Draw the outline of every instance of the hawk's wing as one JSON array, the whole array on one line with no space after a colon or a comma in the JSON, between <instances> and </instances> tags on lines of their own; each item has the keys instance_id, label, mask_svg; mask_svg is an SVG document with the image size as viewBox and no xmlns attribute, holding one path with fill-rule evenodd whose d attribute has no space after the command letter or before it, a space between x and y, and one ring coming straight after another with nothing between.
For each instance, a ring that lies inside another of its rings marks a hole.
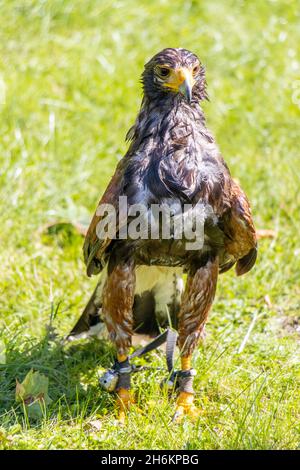
<instances>
[{"instance_id":1,"label":"hawk's wing","mask_svg":"<svg viewBox=\"0 0 300 470\"><path fill-rule=\"evenodd\" d=\"M106 236L99 238L97 234L97 227L99 223L104 217L104 215L99 215L98 210L96 210L93 217L87 232L83 248L84 255L84 259L87 269L88 276L99 273L104 267L106 263L105 257L106 251L112 241L113 237ZM110 204L115 208L116 216L116 234L119 228L117 225L118 219L118 206L119 196L121 195L123 186L124 166L124 158L119 163L113 176L107 188L99 202L97 209L103 204Z\"/></svg>"},{"instance_id":2,"label":"hawk's wing","mask_svg":"<svg viewBox=\"0 0 300 470\"><path fill-rule=\"evenodd\" d=\"M231 191L231 198L230 210L225 213L222 219L223 230L226 236L225 246L226 252L230 255L237 261L236 268L237 275L241 275L249 271L255 263L257 255L257 240L255 228L253 223L250 205L246 196L236 181L232 180Z\"/></svg>"}]
</instances>

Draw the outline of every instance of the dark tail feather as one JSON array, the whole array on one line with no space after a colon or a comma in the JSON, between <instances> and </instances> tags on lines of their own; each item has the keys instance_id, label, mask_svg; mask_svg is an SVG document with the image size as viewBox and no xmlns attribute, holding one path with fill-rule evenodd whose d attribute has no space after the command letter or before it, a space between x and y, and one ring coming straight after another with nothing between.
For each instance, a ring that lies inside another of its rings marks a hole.
<instances>
[{"instance_id":1,"label":"dark tail feather","mask_svg":"<svg viewBox=\"0 0 300 470\"><path fill-rule=\"evenodd\" d=\"M102 321L99 315L99 311L101 304L97 297L97 293L98 285L97 285L93 293L82 314L70 333L66 339L72 339L69 337L74 337L81 334L90 331L91 327L95 326Z\"/></svg>"},{"instance_id":2,"label":"dark tail feather","mask_svg":"<svg viewBox=\"0 0 300 470\"><path fill-rule=\"evenodd\" d=\"M254 265L256 261L257 255L257 247L254 247L249 251L247 255L246 255L237 262L236 267L236 274L239 276L244 274L248 272Z\"/></svg>"}]
</instances>

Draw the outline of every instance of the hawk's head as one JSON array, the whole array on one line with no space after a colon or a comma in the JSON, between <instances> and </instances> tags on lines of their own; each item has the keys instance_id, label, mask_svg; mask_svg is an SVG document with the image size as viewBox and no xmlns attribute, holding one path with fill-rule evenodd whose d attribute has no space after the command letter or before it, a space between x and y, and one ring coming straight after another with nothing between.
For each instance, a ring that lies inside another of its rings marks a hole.
<instances>
[{"instance_id":1,"label":"hawk's head","mask_svg":"<svg viewBox=\"0 0 300 470\"><path fill-rule=\"evenodd\" d=\"M145 94L149 99L162 98L171 94L175 94L185 99L190 103L195 100L197 101L207 98L206 90L205 71L198 58L195 54L185 49L179 48L167 48L156 54L146 65L142 77L142 81Z\"/></svg>"}]
</instances>

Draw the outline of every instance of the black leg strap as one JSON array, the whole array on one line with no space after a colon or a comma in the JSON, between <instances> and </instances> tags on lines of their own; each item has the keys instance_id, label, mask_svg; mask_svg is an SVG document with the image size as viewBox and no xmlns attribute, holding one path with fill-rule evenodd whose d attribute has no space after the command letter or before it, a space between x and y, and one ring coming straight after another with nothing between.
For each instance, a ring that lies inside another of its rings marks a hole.
<instances>
[{"instance_id":1,"label":"black leg strap","mask_svg":"<svg viewBox=\"0 0 300 470\"><path fill-rule=\"evenodd\" d=\"M125 373L127 374L120 374L119 377L116 388L116 390L123 389L129 390L131 387L131 374L129 373Z\"/></svg>"},{"instance_id":2,"label":"black leg strap","mask_svg":"<svg viewBox=\"0 0 300 470\"><path fill-rule=\"evenodd\" d=\"M145 366L135 366L130 364L130 359L141 356L157 348L166 342L166 358L168 370L172 378L177 372L173 372L174 355L177 339L177 333L169 328L167 330L162 333L147 345L137 350L124 361L120 362L116 359L112 368L106 371L99 379L100 385L106 390L110 392L123 388L129 390L130 388L130 383L131 373L150 368Z\"/></svg>"},{"instance_id":3,"label":"black leg strap","mask_svg":"<svg viewBox=\"0 0 300 470\"><path fill-rule=\"evenodd\" d=\"M196 373L195 369L188 370L175 370L167 380L165 380L161 383L161 387L167 386L170 390L170 391L175 390L181 392L181 391L189 393L194 393L193 386L193 380Z\"/></svg>"},{"instance_id":4,"label":"black leg strap","mask_svg":"<svg viewBox=\"0 0 300 470\"><path fill-rule=\"evenodd\" d=\"M177 333L169 328L167 328L164 332L157 336L153 341L142 347L138 349L132 354L129 357L130 360L136 357L139 357L159 347L167 341L167 346L166 351L168 368L170 367L172 370L174 352L176 345L177 337Z\"/></svg>"},{"instance_id":5,"label":"black leg strap","mask_svg":"<svg viewBox=\"0 0 300 470\"><path fill-rule=\"evenodd\" d=\"M131 388L131 376L132 368L130 364L128 357L125 361L121 362L120 362L116 360L113 368L118 374L118 381L116 386L116 390L118 390L122 388L128 390Z\"/></svg>"},{"instance_id":6,"label":"black leg strap","mask_svg":"<svg viewBox=\"0 0 300 470\"><path fill-rule=\"evenodd\" d=\"M193 394L194 393L193 384L193 380L196 373L195 369L189 369L191 370L179 371L178 374L178 379L177 377L178 383L178 391L181 392L185 392Z\"/></svg>"}]
</instances>

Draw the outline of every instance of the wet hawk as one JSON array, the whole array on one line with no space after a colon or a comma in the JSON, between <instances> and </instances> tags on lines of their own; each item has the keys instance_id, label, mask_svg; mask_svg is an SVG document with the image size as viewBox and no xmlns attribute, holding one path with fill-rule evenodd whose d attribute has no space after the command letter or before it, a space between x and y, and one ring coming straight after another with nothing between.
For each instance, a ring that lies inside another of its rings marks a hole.
<instances>
[{"instance_id":1,"label":"wet hawk","mask_svg":"<svg viewBox=\"0 0 300 470\"><path fill-rule=\"evenodd\" d=\"M238 183L233 180L211 133L207 128L201 102L207 98L204 68L195 54L182 48L167 48L157 54L146 64L142 75L143 93L142 104L134 125L128 132L129 149L119 164L100 202L113 205L118 213L119 196L126 196L129 205L141 203L149 207L153 204L162 204L170 208L173 214L187 204L192 208L200 203L203 210L203 246L195 250L186 250L186 240L173 237L151 239L121 239L118 235L125 221L118 221L115 237L98 238L97 227L103 216L96 211L88 230L84 245L84 256L88 276L101 274L99 282L81 317L71 332L71 336L85 335L92 331L107 333L116 348L116 361L119 366L128 365L128 352L135 334L154 336L171 321L173 327L178 330L178 344L181 355L181 368L188 380L181 380L177 402L177 415L196 414L193 398L192 378L190 373L192 355L202 335L215 294L218 276L235 265L236 275L242 275L251 269L256 261L257 241L248 200ZM122 376L116 388L122 409L131 403L130 378ZM186 283L183 282L182 274L186 272Z\"/></svg>"}]
</instances>

